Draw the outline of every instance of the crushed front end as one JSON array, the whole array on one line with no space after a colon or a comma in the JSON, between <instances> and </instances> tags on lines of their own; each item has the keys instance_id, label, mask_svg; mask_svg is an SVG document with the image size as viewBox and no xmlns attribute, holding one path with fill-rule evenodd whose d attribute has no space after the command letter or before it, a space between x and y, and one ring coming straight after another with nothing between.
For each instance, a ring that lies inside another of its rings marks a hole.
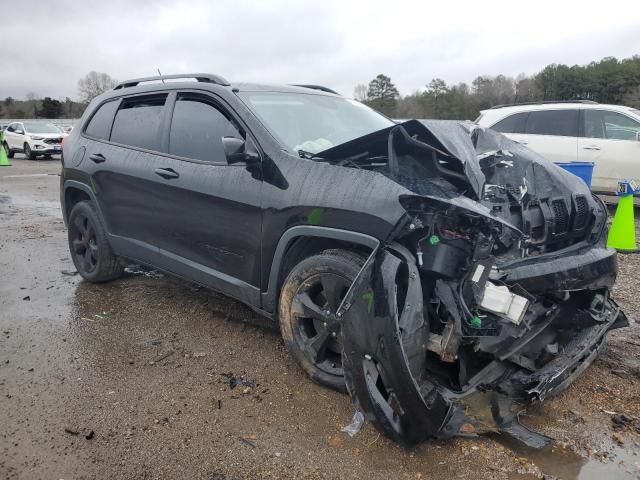
<instances>
[{"instance_id":1,"label":"crushed front end","mask_svg":"<svg viewBox=\"0 0 640 480\"><path fill-rule=\"evenodd\" d=\"M420 134L416 125L409 125L398 135L405 143L395 141L389 132L389 177L412 188L398 199L407 213L385 243L372 253L341 304L338 314L343 320L343 359L348 390L358 406L379 430L401 443L415 443L426 439L502 431L534 447L544 447L550 439L520 426L516 415L528 402L541 401L563 390L593 362L603 346L608 330L628 325L625 315L609 295L617 273L616 253L604 245L606 214L604 206L584 186L534 155L491 131L465 129L467 136L435 126ZM424 152L437 158L431 160L433 171L443 174L421 180L403 176L401 154L414 171ZM467 154L467 162L452 163Z\"/></svg>"}]
</instances>

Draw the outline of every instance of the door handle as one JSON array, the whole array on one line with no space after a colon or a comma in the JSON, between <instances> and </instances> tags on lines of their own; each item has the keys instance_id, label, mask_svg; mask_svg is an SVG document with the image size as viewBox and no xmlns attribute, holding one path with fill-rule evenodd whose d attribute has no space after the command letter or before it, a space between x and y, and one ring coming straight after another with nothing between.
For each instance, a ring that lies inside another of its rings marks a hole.
<instances>
[{"instance_id":1,"label":"door handle","mask_svg":"<svg viewBox=\"0 0 640 480\"><path fill-rule=\"evenodd\" d=\"M154 173L166 179L170 179L177 178L180 176L177 172L170 168L157 168Z\"/></svg>"},{"instance_id":2,"label":"door handle","mask_svg":"<svg viewBox=\"0 0 640 480\"><path fill-rule=\"evenodd\" d=\"M587 146L583 147L583 149L588 150L600 150L600 147L599 147L595 145L589 145L591 146Z\"/></svg>"},{"instance_id":3,"label":"door handle","mask_svg":"<svg viewBox=\"0 0 640 480\"><path fill-rule=\"evenodd\" d=\"M98 153L96 154L91 154L89 157L93 162L97 164L102 163L106 161L106 159L102 154Z\"/></svg>"},{"instance_id":4,"label":"door handle","mask_svg":"<svg viewBox=\"0 0 640 480\"><path fill-rule=\"evenodd\" d=\"M523 145L527 145L528 143L527 141L523 140L516 140L516 143L523 144Z\"/></svg>"}]
</instances>

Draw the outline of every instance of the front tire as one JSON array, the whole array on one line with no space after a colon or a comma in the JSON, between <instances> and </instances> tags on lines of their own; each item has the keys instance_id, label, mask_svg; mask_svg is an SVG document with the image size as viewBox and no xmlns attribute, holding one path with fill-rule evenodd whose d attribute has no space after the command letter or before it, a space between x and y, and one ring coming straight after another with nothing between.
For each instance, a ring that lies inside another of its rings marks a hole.
<instances>
[{"instance_id":1,"label":"front tire","mask_svg":"<svg viewBox=\"0 0 640 480\"><path fill-rule=\"evenodd\" d=\"M14 156L14 152L12 151L7 143L8 142L4 142L4 147L8 158L13 158Z\"/></svg>"},{"instance_id":2,"label":"front tire","mask_svg":"<svg viewBox=\"0 0 640 480\"><path fill-rule=\"evenodd\" d=\"M73 207L69 216L68 229L68 242L72 259L77 270L84 279L96 283L100 283L114 280L122 275L124 268L118 257L114 255L109 243L104 229L92 203L88 201L80 201Z\"/></svg>"},{"instance_id":3,"label":"front tire","mask_svg":"<svg viewBox=\"0 0 640 480\"><path fill-rule=\"evenodd\" d=\"M335 390L346 392L342 362L342 346L340 340L340 321L335 314L344 296L363 265L364 260L360 255L344 250L327 250L318 255L307 258L294 267L286 278L281 290L279 305L279 318L282 336L286 345L296 361L314 381Z\"/></svg>"},{"instance_id":4,"label":"front tire","mask_svg":"<svg viewBox=\"0 0 640 480\"><path fill-rule=\"evenodd\" d=\"M28 144L29 143L25 143L24 146L24 153L26 158L30 160L35 160L36 158L36 156Z\"/></svg>"}]
</instances>

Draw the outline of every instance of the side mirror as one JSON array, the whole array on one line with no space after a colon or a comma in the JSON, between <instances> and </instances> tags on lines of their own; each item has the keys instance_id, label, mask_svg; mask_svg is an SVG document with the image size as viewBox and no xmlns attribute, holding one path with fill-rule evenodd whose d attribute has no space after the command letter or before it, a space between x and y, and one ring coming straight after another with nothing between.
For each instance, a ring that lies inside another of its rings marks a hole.
<instances>
[{"instance_id":1,"label":"side mirror","mask_svg":"<svg viewBox=\"0 0 640 480\"><path fill-rule=\"evenodd\" d=\"M247 141L234 137L223 137L222 140L225 152L226 159L228 164L244 163L251 164L256 163L260 161L260 157L256 147L250 139Z\"/></svg>"}]
</instances>

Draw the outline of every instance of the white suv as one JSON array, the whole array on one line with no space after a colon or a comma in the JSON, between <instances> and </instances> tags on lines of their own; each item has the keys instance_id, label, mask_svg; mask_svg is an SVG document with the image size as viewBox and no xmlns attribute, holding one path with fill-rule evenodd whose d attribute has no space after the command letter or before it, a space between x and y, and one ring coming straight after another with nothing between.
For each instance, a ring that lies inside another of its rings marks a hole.
<instances>
[{"instance_id":1,"label":"white suv","mask_svg":"<svg viewBox=\"0 0 640 480\"><path fill-rule=\"evenodd\" d=\"M4 147L9 157L13 157L16 152L23 152L28 159L36 159L40 154L49 157L53 154L57 154L61 153L62 138L65 136L59 128L50 123L31 121L11 123L4 132Z\"/></svg>"},{"instance_id":2,"label":"white suv","mask_svg":"<svg viewBox=\"0 0 640 480\"><path fill-rule=\"evenodd\" d=\"M512 139L527 146L553 162L585 161L595 163L591 190L598 192L615 192L619 179L634 179L640 182L640 111L629 107L603 104L587 101L576 102L548 102L494 107L488 110L484 110L476 121L479 125L497 130Z\"/></svg>"}]
</instances>

